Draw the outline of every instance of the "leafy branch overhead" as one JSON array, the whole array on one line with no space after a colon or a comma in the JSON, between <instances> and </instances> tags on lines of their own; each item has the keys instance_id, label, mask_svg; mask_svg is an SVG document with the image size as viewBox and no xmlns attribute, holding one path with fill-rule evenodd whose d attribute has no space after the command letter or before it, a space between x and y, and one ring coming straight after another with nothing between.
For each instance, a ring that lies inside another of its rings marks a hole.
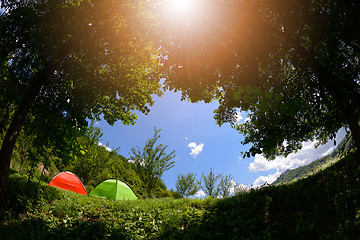
<instances>
[{"instance_id":1,"label":"leafy branch overhead","mask_svg":"<svg viewBox=\"0 0 360 240\"><path fill-rule=\"evenodd\" d=\"M299 1L277 0L221 1L195 1L203 12L196 17L196 22L187 24L180 29L170 29L164 37L172 36L170 41L162 46L168 55L168 76L164 84L170 89L181 89L183 98L195 102L203 100L207 102L216 99L221 104L215 111L215 118L218 124L231 123L237 131L245 136L243 144L252 144L251 148L243 154L248 157L263 153L268 158L273 158L278 155L286 155L301 148L303 141L316 140L322 143L334 138L338 130L343 127L349 129L354 137L355 145L360 149L360 80L359 54L360 36L356 30L360 23L360 1ZM234 116L239 109L249 113L247 122L240 124L235 123Z\"/></svg>"}]
</instances>

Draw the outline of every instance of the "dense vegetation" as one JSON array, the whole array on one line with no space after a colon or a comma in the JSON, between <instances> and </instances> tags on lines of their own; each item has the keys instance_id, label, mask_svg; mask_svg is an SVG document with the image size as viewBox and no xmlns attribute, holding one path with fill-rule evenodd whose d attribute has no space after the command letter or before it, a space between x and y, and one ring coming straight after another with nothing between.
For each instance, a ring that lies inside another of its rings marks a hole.
<instances>
[{"instance_id":1,"label":"dense vegetation","mask_svg":"<svg viewBox=\"0 0 360 240\"><path fill-rule=\"evenodd\" d=\"M360 209L359 205L360 189L360 170L358 161L355 153L350 153L328 168L309 177L287 185L270 186L244 193L225 199L182 199L178 200L166 198L129 201L114 201L88 197L48 187L44 182L30 181L23 175L14 172L10 178L11 199L12 209L0 226L0 239L157 239L357 239L360 232Z\"/></svg>"},{"instance_id":2,"label":"dense vegetation","mask_svg":"<svg viewBox=\"0 0 360 240\"><path fill-rule=\"evenodd\" d=\"M145 183L147 179L146 172L141 169L137 164L122 156L117 149L110 149L109 146L104 146L100 144L102 135L102 130L94 126L94 123L90 125L83 135L79 136L73 141L75 151L70 151L62 158L57 157L58 152L54 152L52 147L47 147L43 146L39 149L34 139L36 137L23 131L19 138L15 148L11 163L11 167L18 172L28 176L29 180L35 178L40 179L48 183L56 174L65 171L70 171L76 174L81 180L89 193L96 185L105 180L111 178L116 178L128 184L139 198L151 197L170 197L171 193L167 189L160 177L156 178L152 185L151 196L147 192L149 191Z\"/></svg>"}]
</instances>

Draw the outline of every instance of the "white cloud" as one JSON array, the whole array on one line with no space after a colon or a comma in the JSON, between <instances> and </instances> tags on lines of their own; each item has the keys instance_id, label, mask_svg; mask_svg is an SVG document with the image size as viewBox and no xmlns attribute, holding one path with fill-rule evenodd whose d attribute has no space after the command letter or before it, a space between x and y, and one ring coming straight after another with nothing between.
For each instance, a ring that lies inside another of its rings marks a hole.
<instances>
[{"instance_id":1,"label":"white cloud","mask_svg":"<svg viewBox=\"0 0 360 240\"><path fill-rule=\"evenodd\" d=\"M97 145L100 146L104 147L107 151L111 152L112 150L112 149L105 145L100 142L98 142Z\"/></svg>"},{"instance_id":2,"label":"white cloud","mask_svg":"<svg viewBox=\"0 0 360 240\"><path fill-rule=\"evenodd\" d=\"M206 196L205 192L202 190L198 190L200 191L196 192L195 196L200 198Z\"/></svg>"},{"instance_id":3,"label":"white cloud","mask_svg":"<svg viewBox=\"0 0 360 240\"><path fill-rule=\"evenodd\" d=\"M202 152L204 145L203 143L197 144L194 142L192 142L188 144L187 147L188 147L192 150L191 151L190 155L194 156L195 159L197 155L199 155L200 152Z\"/></svg>"},{"instance_id":4,"label":"white cloud","mask_svg":"<svg viewBox=\"0 0 360 240\"><path fill-rule=\"evenodd\" d=\"M243 118L241 112L237 112L234 114L235 122L241 122L239 121L243 120Z\"/></svg>"},{"instance_id":5,"label":"white cloud","mask_svg":"<svg viewBox=\"0 0 360 240\"><path fill-rule=\"evenodd\" d=\"M334 149L333 141L330 141L324 145L322 145L315 149L316 141L303 142L302 149L295 153L289 154L286 158L281 156L276 158L271 161L266 160L262 155L256 155L253 162L249 163L249 171L253 172L264 171L275 169L276 173L271 175L263 176L258 177L253 183L254 187L263 185L266 181L269 185L276 180L283 172L289 169L294 169L308 164L315 160L327 155ZM336 141L340 142L343 137L344 137L345 133L343 130L339 130Z\"/></svg>"},{"instance_id":6,"label":"white cloud","mask_svg":"<svg viewBox=\"0 0 360 240\"><path fill-rule=\"evenodd\" d=\"M244 123L250 120L250 117L248 117L247 112L243 111L244 112L236 112L233 116L235 120L236 123ZM244 116L245 114L246 118L244 120Z\"/></svg>"},{"instance_id":7,"label":"white cloud","mask_svg":"<svg viewBox=\"0 0 360 240\"><path fill-rule=\"evenodd\" d=\"M281 174L280 170L279 172L278 170L276 173L271 175L265 176L261 176L256 179L253 184L253 187L258 187L264 185L266 183L270 184L274 182Z\"/></svg>"},{"instance_id":8,"label":"white cloud","mask_svg":"<svg viewBox=\"0 0 360 240\"><path fill-rule=\"evenodd\" d=\"M311 162L311 160L315 160L318 158L312 158L318 155L322 156L322 152L321 154L316 154L310 150L302 150L297 153L288 155L288 157L278 157L274 160L270 161L261 155L256 155L254 160L253 162L249 164L249 169L251 172L266 171L273 169L275 169L278 171L282 172L287 170L288 169L293 169L307 164Z\"/></svg>"}]
</instances>

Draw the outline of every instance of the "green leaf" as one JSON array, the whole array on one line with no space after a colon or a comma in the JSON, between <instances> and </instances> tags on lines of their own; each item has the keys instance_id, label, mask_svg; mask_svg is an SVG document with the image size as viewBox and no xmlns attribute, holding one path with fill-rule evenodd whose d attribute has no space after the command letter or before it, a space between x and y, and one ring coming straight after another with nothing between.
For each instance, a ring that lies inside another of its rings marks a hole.
<instances>
[{"instance_id":1,"label":"green leaf","mask_svg":"<svg viewBox=\"0 0 360 240\"><path fill-rule=\"evenodd\" d=\"M284 102L283 104L281 104L280 108L280 112L283 114L287 112L287 106Z\"/></svg>"},{"instance_id":2,"label":"green leaf","mask_svg":"<svg viewBox=\"0 0 360 240\"><path fill-rule=\"evenodd\" d=\"M267 99L261 98L259 102L260 108L264 109L268 107L268 100Z\"/></svg>"},{"instance_id":3,"label":"green leaf","mask_svg":"<svg viewBox=\"0 0 360 240\"><path fill-rule=\"evenodd\" d=\"M278 102L282 101L282 97L280 93L276 92L274 94L274 100Z\"/></svg>"},{"instance_id":4,"label":"green leaf","mask_svg":"<svg viewBox=\"0 0 360 240\"><path fill-rule=\"evenodd\" d=\"M239 86L238 88L238 92L242 94L246 93L245 92L245 88L243 86Z\"/></svg>"},{"instance_id":5,"label":"green leaf","mask_svg":"<svg viewBox=\"0 0 360 240\"><path fill-rule=\"evenodd\" d=\"M254 94L258 97L262 95L262 90L259 88L255 88L254 90Z\"/></svg>"},{"instance_id":6,"label":"green leaf","mask_svg":"<svg viewBox=\"0 0 360 240\"><path fill-rule=\"evenodd\" d=\"M278 109L279 107L279 102L277 101L271 101L270 104L271 110L274 111Z\"/></svg>"},{"instance_id":7,"label":"green leaf","mask_svg":"<svg viewBox=\"0 0 360 240\"><path fill-rule=\"evenodd\" d=\"M247 94L245 95L244 95L242 99L244 103L250 103L251 99L250 100L250 96L251 95Z\"/></svg>"},{"instance_id":8,"label":"green leaf","mask_svg":"<svg viewBox=\"0 0 360 240\"><path fill-rule=\"evenodd\" d=\"M274 92L268 92L270 91L266 92L265 93L265 98L269 99L273 99L274 94L272 93Z\"/></svg>"},{"instance_id":9,"label":"green leaf","mask_svg":"<svg viewBox=\"0 0 360 240\"><path fill-rule=\"evenodd\" d=\"M296 115L297 109L295 106L291 106L289 109L289 113L291 117L294 117Z\"/></svg>"},{"instance_id":10,"label":"green leaf","mask_svg":"<svg viewBox=\"0 0 360 240\"><path fill-rule=\"evenodd\" d=\"M254 87L251 85L247 85L245 88L247 94L252 95L254 92Z\"/></svg>"},{"instance_id":11,"label":"green leaf","mask_svg":"<svg viewBox=\"0 0 360 240\"><path fill-rule=\"evenodd\" d=\"M241 95L240 91L238 91L234 93L233 96L234 100L239 101L241 99Z\"/></svg>"}]
</instances>

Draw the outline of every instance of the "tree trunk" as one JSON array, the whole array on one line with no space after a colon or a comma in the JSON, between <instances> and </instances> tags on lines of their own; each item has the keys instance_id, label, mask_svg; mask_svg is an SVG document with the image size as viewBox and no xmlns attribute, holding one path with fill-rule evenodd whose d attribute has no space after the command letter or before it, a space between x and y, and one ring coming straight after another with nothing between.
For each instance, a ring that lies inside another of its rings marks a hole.
<instances>
[{"instance_id":1,"label":"tree trunk","mask_svg":"<svg viewBox=\"0 0 360 240\"><path fill-rule=\"evenodd\" d=\"M8 129L4 138L0 151L0 211L5 209L9 207L8 191L8 187L9 171L11 159L16 140L25 120L28 113L35 99L45 82L45 76L44 71L41 72L44 73L39 75L30 86L27 92L23 97L22 101L15 113Z\"/></svg>"}]
</instances>

